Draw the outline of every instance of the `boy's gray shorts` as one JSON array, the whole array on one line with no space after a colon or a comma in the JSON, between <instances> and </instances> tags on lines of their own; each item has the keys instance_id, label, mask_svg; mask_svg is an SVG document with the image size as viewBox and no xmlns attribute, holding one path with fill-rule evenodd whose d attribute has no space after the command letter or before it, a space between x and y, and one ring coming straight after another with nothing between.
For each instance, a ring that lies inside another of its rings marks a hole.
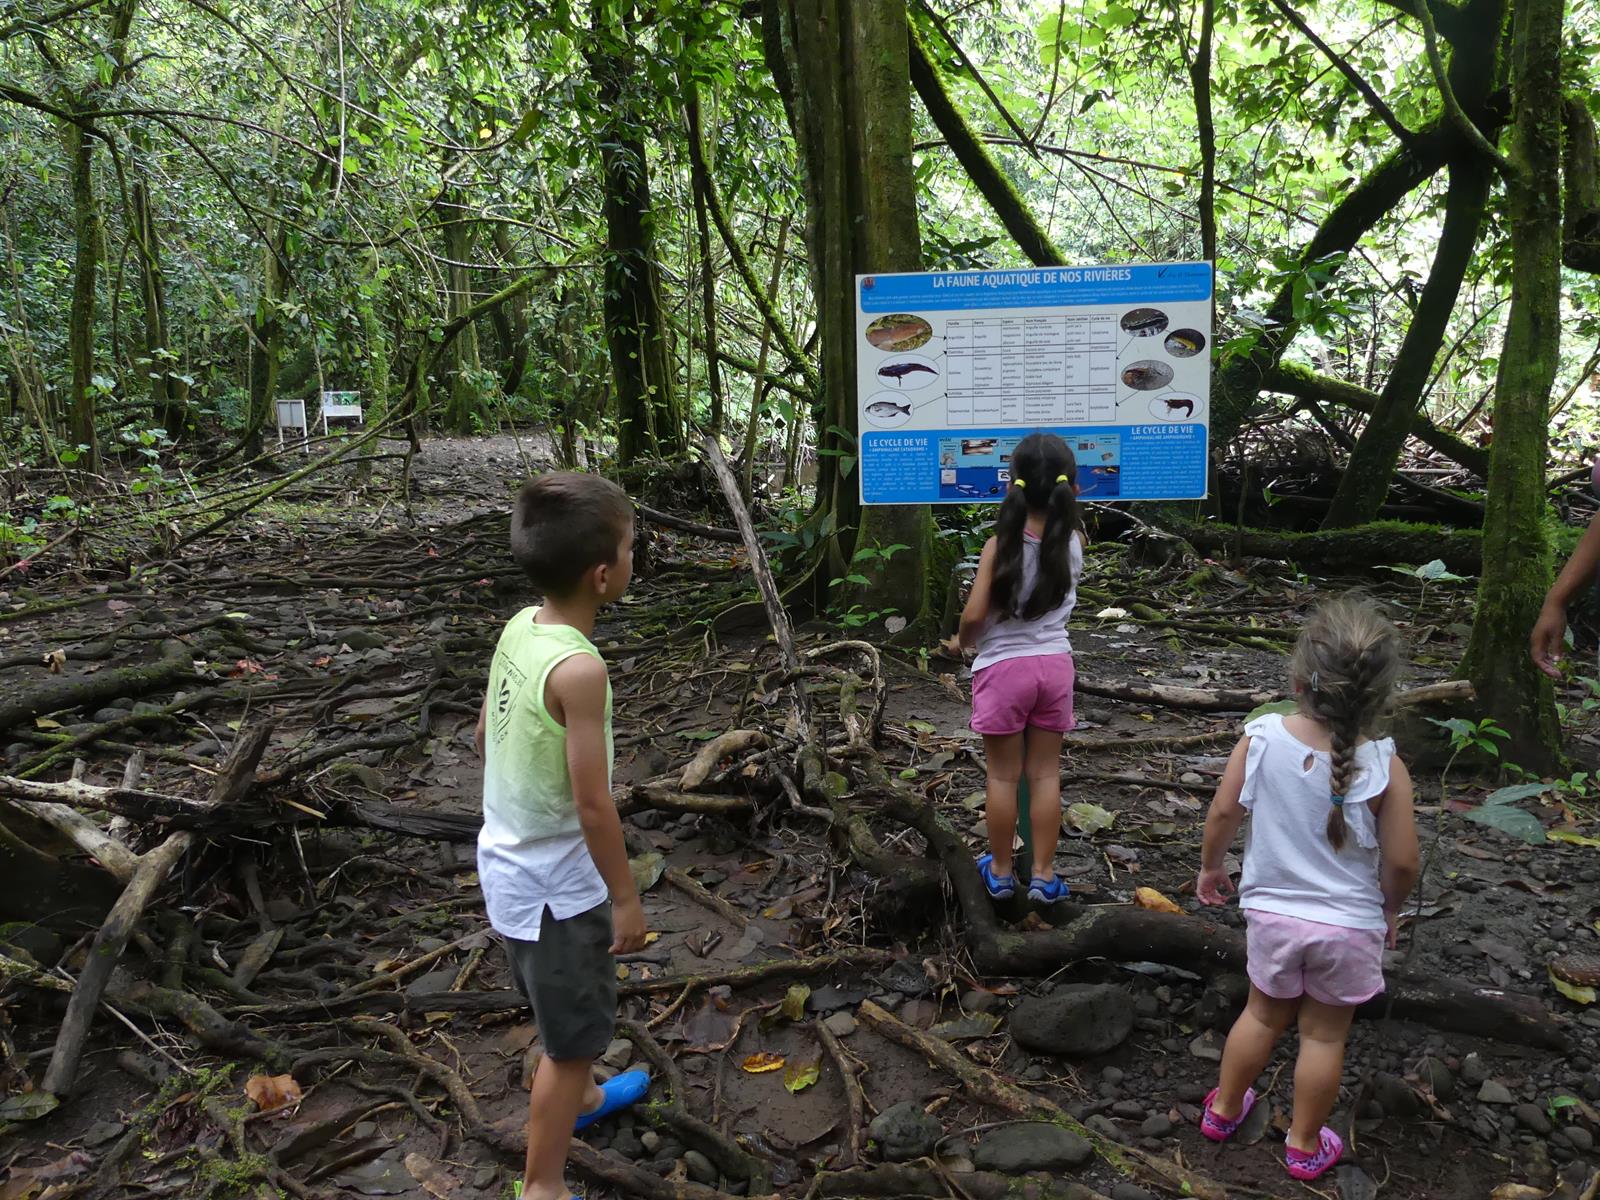
<instances>
[{"instance_id":1,"label":"boy's gray shorts","mask_svg":"<svg viewBox=\"0 0 1600 1200\"><path fill-rule=\"evenodd\" d=\"M542 915L538 942L503 937L515 985L532 1005L544 1053L553 1060L598 1059L614 1036L618 995L615 961L609 949L614 938L609 900L573 917L558 921L547 906Z\"/></svg>"}]
</instances>

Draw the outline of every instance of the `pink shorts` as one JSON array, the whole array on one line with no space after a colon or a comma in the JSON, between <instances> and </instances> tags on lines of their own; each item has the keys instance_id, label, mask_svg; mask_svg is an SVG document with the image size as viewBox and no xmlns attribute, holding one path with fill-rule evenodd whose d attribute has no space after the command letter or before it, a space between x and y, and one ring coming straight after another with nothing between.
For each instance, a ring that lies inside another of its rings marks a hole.
<instances>
[{"instance_id":1,"label":"pink shorts","mask_svg":"<svg viewBox=\"0 0 1600 1200\"><path fill-rule=\"evenodd\" d=\"M1013 735L1031 727L1064 734L1074 728L1073 691L1075 676L1072 654L1048 654L1007 659L976 671L973 676L973 710L971 728L980 734L999 736Z\"/></svg>"},{"instance_id":2,"label":"pink shorts","mask_svg":"<svg viewBox=\"0 0 1600 1200\"><path fill-rule=\"evenodd\" d=\"M1252 983L1265 994L1276 999L1291 999L1306 995L1319 1002L1336 1006L1356 1006L1384 991L1382 960L1386 934L1384 930L1360 929L1325 924L1251 908L1247 912L1247 972Z\"/></svg>"}]
</instances>

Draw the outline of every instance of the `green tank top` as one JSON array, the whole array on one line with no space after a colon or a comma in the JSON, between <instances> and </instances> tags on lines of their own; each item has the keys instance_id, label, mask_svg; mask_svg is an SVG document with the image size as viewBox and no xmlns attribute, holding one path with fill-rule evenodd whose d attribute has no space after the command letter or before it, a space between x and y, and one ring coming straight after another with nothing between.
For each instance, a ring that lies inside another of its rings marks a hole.
<instances>
[{"instance_id":1,"label":"green tank top","mask_svg":"<svg viewBox=\"0 0 1600 1200\"><path fill-rule=\"evenodd\" d=\"M538 607L528 607L508 621L498 641L489 675L484 780L484 827L479 841L501 849L525 842L581 832L567 764L567 732L545 706L545 688L552 669L577 654L601 657L593 643L573 626L535 623ZM611 689L608 681L605 717L605 736L609 778L614 760Z\"/></svg>"}]
</instances>

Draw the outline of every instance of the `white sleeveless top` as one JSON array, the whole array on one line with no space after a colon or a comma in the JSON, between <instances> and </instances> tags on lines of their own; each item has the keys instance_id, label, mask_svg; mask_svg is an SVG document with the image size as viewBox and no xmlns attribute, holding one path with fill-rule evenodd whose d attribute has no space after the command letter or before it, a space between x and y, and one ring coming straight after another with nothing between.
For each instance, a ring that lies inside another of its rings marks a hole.
<instances>
[{"instance_id":1,"label":"white sleeveless top","mask_svg":"<svg viewBox=\"0 0 1600 1200\"><path fill-rule=\"evenodd\" d=\"M1052 610L1033 620L1001 618L991 612L979 636L977 654L972 666L974 672L1009 659L1034 656L1072 653L1066 629L1067 619L1075 606L1078 581L1081 575L1083 560L1082 540L1075 534L1068 539L1072 581L1062 602ZM1025 531L1018 608L1026 601L1037 581L1039 570L1040 539Z\"/></svg>"},{"instance_id":2,"label":"white sleeveless top","mask_svg":"<svg viewBox=\"0 0 1600 1200\"><path fill-rule=\"evenodd\" d=\"M1331 765L1330 753L1308 747L1285 728L1283 714L1268 714L1245 725L1249 742L1240 804L1251 814L1239 893L1241 907L1347 928L1386 929L1379 877L1380 854L1375 816L1367 803L1387 791L1394 750L1392 738L1374 740L1357 746L1353 774L1343 806L1349 834L1343 851L1335 851L1325 832L1330 809Z\"/></svg>"}]
</instances>

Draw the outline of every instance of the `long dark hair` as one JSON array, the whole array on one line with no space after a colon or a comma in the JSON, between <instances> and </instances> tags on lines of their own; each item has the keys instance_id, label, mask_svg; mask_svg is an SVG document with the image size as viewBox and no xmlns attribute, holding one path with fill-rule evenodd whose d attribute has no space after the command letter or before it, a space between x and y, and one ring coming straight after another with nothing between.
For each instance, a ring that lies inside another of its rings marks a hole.
<instances>
[{"instance_id":1,"label":"long dark hair","mask_svg":"<svg viewBox=\"0 0 1600 1200\"><path fill-rule=\"evenodd\" d=\"M1326 827L1327 838L1336 850L1342 850L1348 834L1342 805L1348 789L1354 782L1355 752L1359 736L1372 733L1389 700L1402 666L1402 645L1398 632L1370 600L1348 595L1324 604L1310 616L1297 642L1291 660L1291 674L1303 713L1327 725L1331 740L1331 805Z\"/></svg>"},{"instance_id":2,"label":"long dark hair","mask_svg":"<svg viewBox=\"0 0 1600 1200\"><path fill-rule=\"evenodd\" d=\"M991 605L1002 617L1027 620L1037 619L1061 605L1072 585L1071 539L1082 523L1075 486L1079 469L1072 451L1062 437L1037 431L1021 440L1012 453L1010 462L1011 484L994 523L997 548L991 591ZM1032 590L1021 597L1026 520L1030 512L1047 515L1038 555L1038 573Z\"/></svg>"}]
</instances>

